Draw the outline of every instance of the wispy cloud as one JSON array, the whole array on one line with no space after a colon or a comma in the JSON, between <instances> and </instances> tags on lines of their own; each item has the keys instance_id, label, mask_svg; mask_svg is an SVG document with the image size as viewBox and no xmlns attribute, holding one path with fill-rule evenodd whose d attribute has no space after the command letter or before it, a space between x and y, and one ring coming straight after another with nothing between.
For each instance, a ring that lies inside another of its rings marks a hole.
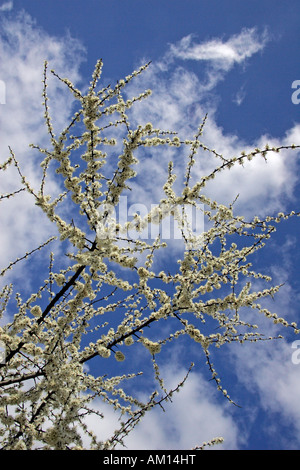
<instances>
[{"instance_id":1,"label":"wispy cloud","mask_svg":"<svg viewBox=\"0 0 300 470\"><path fill-rule=\"evenodd\" d=\"M8 145L14 151L24 173L32 185L37 189L40 180L41 172L38 159L39 155L28 147L31 142L46 147L50 141L45 129L42 102L42 91L43 65L45 60L49 60L49 68L54 68L61 73L69 72L72 80L77 81L79 77L79 69L83 56L83 47L79 42L68 36L57 39L38 28L30 16L24 13L20 13L13 19L1 18L0 23L0 78L5 83L6 101L0 108L0 145L1 161L7 160L9 153ZM46 218L36 209L33 198L23 192L15 197L1 202L1 226L7 229L1 231L0 237L1 249L1 264L2 268L17 257L34 248L49 236L49 225ZM51 111L58 127L64 125L70 113L72 102L71 94L62 92L58 80L50 80L49 93L54 99L50 101ZM5 173L0 175L1 191L4 195L21 187L19 176L15 168L9 168ZM49 179L49 190L56 188L56 181Z\"/></svg>"},{"instance_id":2,"label":"wispy cloud","mask_svg":"<svg viewBox=\"0 0 300 470\"><path fill-rule=\"evenodd\" d=\"M1 5L0 6L0 12L11 11L13 8L13 2L11 1L7 1L9 2L6 2Z\"/></svg>"},{"instance_id":3,"label":"wispy cloud","mask_svg":"<svg viewBox=\"0 0 300 470\"><path fill-rule=\"evenodd\" d=\"M171 450L190 449L219 436L224 438L224 443L216 447L216 449L238 449L244 442L246 436L241 436L226 401L217 402L215 397L218 393L213 385L207 383L207 379L200 374L192 372L182 390L172 396L172 403L164 403L164 411L159 407L149 411L139 424L124 440L126 449L131 450L147 449L151 450L160 449ZM87 422L99 438L108 439L119 426L118 418L120 413L113 412L110 408L96 401L95 405L104 415L104 420L91 416L87 417ZM176 386L182 379L186 373L184 369L170 366L161 370L165 384L168 389ZM139 396L139 400L147 400L146 396Z\"/></svg>"},{"instance_id":4,"label":"wispy cloud","mask_svg":"<svg viewBox=\"0 0 300 470\"><path fill-rule=\"evenodd\" d=\"M152 64L142 77L139 86L152 89L152 96L140 107L132 108L136 122L145 122L152 121L154 125L165 129L176 130L181 138L192 138L206 112L208 116L201 142L228 158L238 155L243 151L247 152L256 147L264 148L267 143L272 147L300 142L300 127L297 123L292 129L287 129L285 137L279 139L271 135L258 135L255 141L248 142L237 135L225 133L221 126L217 123L218 95L215 87L234 65L243 66L246 60L263 50L269 39L267 31L258 34L256 28L244 30L224 41L218 38L197 44L192 42L192 35L187 36L176 44L169 46L169 50L162 59ZM246 163L244 167L238 166L220 174L207 186L206 191L212 197L229 205L239 193L239 198L235 207L246 215L264 216L269 212L283 210L283 202L291 199L297 180L296 155L284 151L279 154L269 153L268 164L260 157ZM153 176L157 182L164 180L169 159L173 159L179 183L185 173L184 165L186 161L182 151L174 151L164 150L164 158L159 150L151 153L151 160L146 156L142 159L141 170L145 169L142 186L139 191L149 194L158 191L159 183L153 189ZM200 151L193 170L193 177L195 181L212 171L220 162L206 152ZM183 63L164 59L168 57L203 61L205 83ZM247 91L245 83L236 94L237 105L241 103ZM131 91L134 96L136 90L134 86ZM185 155L189 152L186 148Z\"/></svg>"},{"instance_id":5,"label":"wispy cloud","mask_svg":"<svg viewBox=\"0 0 300 470\"><path fill-rule=\"evenodd\" d=\"M246 95L245 86L243 85L237 92L234 97L233 100L234 103L238 106L240 106L244 100Z\"/></svg>"},{"instance_id":6,"label":"wispy cloud","mask_svg":"<svg viewBox=\"0 0 300 470\"><path fill-rule=\"evenodd\" d=\"M264 48L268 40L268 35L266 30L261 34L258 33L256 28L245 28L238 34L231 36L226 42L218 38L199 43L193 42L193 35L189 35L183 38L176 44L170 46L170 52L174 57L186 60L207 61L211 63L217 68L226 71L232 68L234 64L244 62L245 60Z\"/></svg>"},{"instance_id":7,"label":"wispy cloud","mask_svg":"<svg viewBox=\"0 0 300 470\"><path fill-rule=\"evenodd\" d=\"M199 61L206 63L206 81L201 83L201 88L206 91L210 90L236 65L245 65L246 61L254 55L263 50L270 39L269 33L266 29L259 33L256 27L251 28L245 28L239 33L231 36L226 40L219 38L211 39L198 43L194 39L195 35L191 34L184 37L176 44L171 44L167 55L169 61L176 59Z\"/></svg>"},{"instance_id":8,"label":"wispy cloud","mask_svg":"<svg viewBox=\"0 0 300 470\"><path fill-rule=\"evenodd\" d=\"M300 416L299 395L300 391L299 364L293 364L292 359L292 355L295 350L292 347L292 343L284 340L274 340L273 344L269 343L245 344L241 347L232 348L230 361L232 369L236 368L236 373L239 378L239 383L247 389L250 397L255 397L251 406L253 412L257 409L261 408L267 412L269 419L268 425L265 429L261 428L259 432L265 432L267 437L272 438L272 435L276 435L276 442L277 448L288 449L295 449L299 448L300 436ZM283 425L287 430L286 434L279 434L279 430ZM235 360L231 362L233 354L235 348Z\"/></svg>"}]
</instances>

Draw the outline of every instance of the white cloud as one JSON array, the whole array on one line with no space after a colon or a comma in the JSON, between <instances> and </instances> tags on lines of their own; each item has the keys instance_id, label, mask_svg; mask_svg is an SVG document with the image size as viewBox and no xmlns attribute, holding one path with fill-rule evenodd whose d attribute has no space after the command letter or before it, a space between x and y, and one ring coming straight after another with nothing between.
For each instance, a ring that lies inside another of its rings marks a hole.
<instances>
[{"instance_id":1,"label":"white cloud","mask_svg":"<svg viewBox=\"0 0 300 470\"><path fill-rule=\"evenodd\" d=\"M242 86L237 92L234 97L233 100L234 103L238 105L236 106L240 106L244 100L246 95L245 88L245 86Z\"/></svg>"},{"instance_id":2,"label":"white cloud","mask_svg":"<svg viewBox=\"0 0 300 470\"><path fill-rule=\"evenodd\" d=\"M0 6L0 12L11 11L13 8L13 2L11 1L7 1L9 2L6 2L1 5Z\"/></svg>"},{"instance_id":3,"label":"white cloud","mask_svg":"<svg viewBox=\"0 0 300 470\"><path fill-rule=\"evenodd\" d=\"M138 84L130 87L129 95L137 95L137 89L151 88L153 92L149 99L132 109L133 122L145 123L151 121L155 127L159 127L164 130L176 130L182 139L192 138L206 113L208 117L201 140L207 146L227 158L240 155L242 151L251 152L255 147L264 148L267 143L271 147L300 142L300 126L296 124L286 131L286 135L282 138L270 135L258 135L255 141L247 142L235 134L226 134L216 121L216 96L203 91L199 78L193 73L179 65L170 65L169 75L162 72L159 64L154 63L144 74ZM245 162L244 167L236 166L230 170L226 170L216 176L215 180L209 183L204 192L220 202L230 204L239 193L236 210L240 210L245 216L257 215L261 216L284 209L284 201L292 200L297 178L297 153L293 151L281 151L281 153L268 153L268 163L260 156L256 157L250 162ZM149 151L141 156L141 172L143 184L138 180L140 198L147 200L155 195L155 203L160 197L160 182L165 182L169 160L174 160L174 170L178 176L177 181L178 187L184 176L189 149L171 150L165 147ZM193 177L192 182L210 173L221 161L208 152L200 150L192 173Z\"/></svg>"},{"instance_id":4,"label":"white cloud","mask_svg":"<svg viewBox=\"0 0 300 470\"><path fill-rule=\"evenodd\" d=\"M224 75L231 70L234 65L244 65L247 59L263 50L270 38L266 29L261 33L257 32L257 28L244 28L241 32L232 36L226 41L219 38L212 39L199 43L193 42L193 35L191 34L182 38L177 44L171 44L168 56L169 61L176 59L202 61L207 64L206 75L206 82L201 82L200 89L206 92L214 88L219 81L223 79Z\"/></svg>"},{"instance_id":5,"label":"white cloud","mask_svg":"<svg viewBox=\"0 0 300 470\"><path fill-rule=\"evenodd\" d=\"M253 399L253 412L261 407L267 414L268 418L268 427L265 429L257 429L257 437L261 432L265 432L271 438L276 434L276 442L277 448L288 449L299 448L300 438L300 414L299 395L300 391L299 364L293 364L292 359L292 355L295 350L292 347L292 342L288 342L284 340L274 340L273 344L250 344L237 347L235 361L237 374L240 382L255 399ZM290 431L289 436L279 435L279 430L282 426L287 426Z\"/></svg>"},{"instance_id":6,"label":"white cloud","mask_svg":"<svg viewBox=\"0 0 300 470\"><path fill-rule=\"evenodd\" d=\"M238 34L231 36L227 41L223 41L219 38L206 41L199 44L192 43L193 36L189 35L183 38L175 45L170 46L171 54L176 58L180 58L185 60L208 61L218 68L227 71L236 63L241 63L251 56L264 48L268 38L266 30L260 36L257 32L256 28L245 28Z\"/></svg>"},{"instance_id":7,"label":"white cloud","mask_svg":"<svg viewBox=\"0 0 300 470\"><path fill-rule=\"evenodd\" d=\"M173 394L172 403L164 403L164 412L159 406L146 413L142 420L124 440L125 445L127 450L170 450L191 449L215 437L224 437L224 443L216 447L216 449L237 449L244 441L244 437L240 436L238 429L231 414L233 404L229 406L225 398L223 403L216 403L216 389L201 374L191 372L185 384L179 393ZM104 440L111 436L114 430L118 428L118 414L111 411L109 407L99 403L98 411L103 412L105 418L100 420L91 416L86 419L88 423L99 438ZM171 366L161 370L167 389L174 387L182 380L185 374L185 370ZM144 400L145 397L138 397Z\"/></svg>"},{"instance_id":8,"label":"white cloud","mask_svg":"<svg viewBox=\"0 0 300 470\"><path fill-rule=\"evenodd\" d=\"M49 141L44 122L42 100L42 84L44 61L49 60L49 69L53 68L63 75L68 73L71 79L75 82L79 80L79 68L83 58L83 46L77 41L68 36L59 39L51 36L37 26L27 13L19 13L13 20L1 18L0 52L1 58L0 77L6 86L6 104L0 106L0 143L1 161L5 161L9 155L8 145L12 148L21 167L23 173L37 191L40 183L41 171L39 166L40 158L37 151L29 149L29 144L32 143L48 147ZM22 256L47 238L49 234L53 235L53 228L34 204L34 198L23 192L14 197L1 202L1 226L6 229L1 231L0 238L1 250L1 266L4 267L18 256ZM50 111L57 126L63 128L70 113L72 104L71 94L67 90L61 91L61 84L49 76L49 96L57 99L50 100ZM12 166L0 174L1 188L2 195L21 188L20 177L16 169ZM56 181L48 179L47 183L49 192L58 190Z\"/></svg>"},{"instance_id":9,"label":"white cloud","mask_svg":"<svg viewBox=\"0 0 300 470\"><path fill-rule=\"evenodd\" d=\"M252 309L240 313L242 319L258 326L260 331L265 334L265 337L282 335L283 338L269 341L231 345L228 357L230 366L237 376L239 385L247 391L248 396L245 400L250 400L251 413L255 414L259 410L264 410L268 419L266 424L255 430L258 439L263 434L276 442L277 448L286 449L299 448L300 438L300 405L299 401L300 385L299 364L293 362L293 352L299 359L299 353L292 348L293 341L298 340L298 336L293 333L290 328L281 327ZM299 293L291 286L289 270L291 263L290 257L296 241L288 235L284 244L274 246L274 252L278 254L268 272L272 277L272 285L283 284L279 291L273 299L267 298L260 302L262 306L291 322L298 322L299 310ZM255 281L253 285L253 290L260 289L263 283ZM285 436L279 431L283 427L287 427L288 431Z\"/></svg>"}]
</instances>

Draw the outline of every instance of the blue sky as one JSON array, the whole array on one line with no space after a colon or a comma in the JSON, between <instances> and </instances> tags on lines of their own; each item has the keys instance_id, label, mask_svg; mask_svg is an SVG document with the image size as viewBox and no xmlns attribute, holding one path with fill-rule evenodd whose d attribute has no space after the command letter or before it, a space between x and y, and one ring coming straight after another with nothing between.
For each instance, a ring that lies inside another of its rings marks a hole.
<instances>
[{"instance_id":1,"label":"blue sky","mask_svg":"<svg viewBox=\"0 0 300 470\"><path fill-rule=\"evenodd\" d=\"M152 64L145 74L130 87L133 93L149 88L153 90L151 99L133 112L133 119L142 123L150 120L162 128L175 129L191 138L205 112L209 115L204 136L205 143L230 157L245 149L263 145L267 142L279 145L300 144L299 105L292 102L292 82L300 80L299 59L299 2L295 0L283 1L194 0L182 1L102 0L15 0L0 3L0 79L5 85L5 103L0 104L0 141L1 161L7 157L7 145L12 145L31 182L39 181L35 161L27 147L30 142L41 143L47 138L43 130L43 111L41 105L41 82L44 59L62 76L69 76L79 87L87 85L97 59L103 58L103 83L110 83L127 75L143 63L151 60ZM283 341L227 348L214 355L213 360L230 394L243 408L237 408L228 404L214 389L201 358L184 389L166 409L166 414L155 410L129 438L127 444L129 448L188 448L218 435L225 437L224 449L297 449L300 445L300 365L292 363L292 342L297 338L270 325L270 334L285 333ZM271 156L267 165L262 161L254 161L245 169L234 169L211 187L210 191L219 202L230 203L239 192L237 209L248 216L272 214L282 210L299 210L299 157L295 151ZM299 255L299 218L280 225L271 245L255 261L273 275L275 283L286 282L271 308L292 321L300 321L299 312L300 283L298 277ZM45 220L42 225L29 198L23 195L1 207L1 266L28 251L50 234L52 229ZM159 199L159 183L164 181L168 158L164 166L161 156L154 152L152 157L142 159L143 185L138 181L134 188L140 202ZM182 378L187 364L196 349L184 350L182 343L177 354L169 355L162 366L168 384ZM68 95L61 94L59 87L51 82L54 101L51 109L59 124L63 125L71 112L72 104ZM15 187L15 179L7 173L1 181L1 193ZM198 169L199 175L210 168L211 163L203 161ZM108 410L107 431L114 428L114 418ZM24 283L20 267L13 280ZM56 190L56 181L49 181L52 190ZM25 287L31 288L30 280L26 280ZM174 247L173 260L178 255Z\"/></svg>"}]
</instances>

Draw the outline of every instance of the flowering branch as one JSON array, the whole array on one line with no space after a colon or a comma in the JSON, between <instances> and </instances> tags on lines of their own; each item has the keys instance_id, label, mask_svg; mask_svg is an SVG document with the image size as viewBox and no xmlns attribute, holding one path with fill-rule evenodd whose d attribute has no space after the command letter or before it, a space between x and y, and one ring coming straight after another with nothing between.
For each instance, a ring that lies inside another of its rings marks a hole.
<instances>
[{"instance_id":1,"label":"flowering branch","mask_svg":"<svg viewBox=\"0 0 300 470\"><path fill-rule=\"evenodd\" d=\"M118 444L125 445L126 437L150 409L158 408L186 383L190 369L182 382L170 391L166 389L157 361L179 337L196 343L204 355L211 377L218 389L231 403L235 404L221 384L211 360L212 348L219 348L228 343L277 339L281 336L265 336L243 313L250 308L275 323L299 333L297 326L260 305L262 299L276 295L281 285L255 291L251 281L271 282L271 277L254 269L250 260L252 255L263 248L275 231L275 225L300 213L294 211L248 220L234 213L234 203L228 206L212 200L204 194L206 185L222 171L259 157L271 158L273 152L299 149L299 145L257 148L233 158L222 155L202 142L207 115L203 119L193 139L181 139L177 132L155 128L151 122L133 127L128 116L133 105L151 96L150 89L128 100L124 88L148 68L147 64L118 82L98 89L102 68L101 60L96 64L90 85L85 93L76 88L69 80L51 72L73 95L77 108L66 127L56 136L51 121L47 79L48 66L45 62L43 81L43 100L45 124L49 135L49 148L32 145L41 157L42 176L38 191L31 186L11 148L9 157L0 167L1 172L14 165L23 188L1 198L1 201L26 190L33 198L37 210L41 210L56 228L61 249L67 246L63 262L51 253L47 279L30 295L16 293L12 300L13 286L5 286L0 293L0 315L9 319L0 329L0 341L5 347L5 360L0 363L0 440L4 449L84 449L83 435L90 439L90 449L114 449ZM176 175L173 169L173 162L166 162L167 176L163 186L164 198L146 214L135 214L130 222L117 220L114 211L121 204L123 196L134 190L131 181L136 179L140 152L167 145L177 153L188 148L185 175L181 191L175 190ZM169 248L159 235L153 240L144 241L139 235L152 224L159 225L168 216L178 223L185 247L175 267L171 264L169 270L156 270L155 259ZM87 424L87 416L94 415L99 421L104 417L98 402L109 405L126 418L112 436L95 436ZM149 361L153 365L154 383L164 394L159 398L155 387L147 403L142 403L135 395L136 386L127 385L147 378ZM193 170L199 152L210 152L219 163L214 170L192 185ZM188 209L192 207L203 212L207 229L200 234L193 233L188 224ZM55 240L52 236L46 242L12 262L0 272L3 277L18 263L33 257L37 251ZM47 193L47 180L54 175L61 192L52 197ZM134 372L119 375L118 371L133 367L137 360L143 363L143 374ZM219 442L219 437L206 445Z\"/></svg>"}]
</instances>

